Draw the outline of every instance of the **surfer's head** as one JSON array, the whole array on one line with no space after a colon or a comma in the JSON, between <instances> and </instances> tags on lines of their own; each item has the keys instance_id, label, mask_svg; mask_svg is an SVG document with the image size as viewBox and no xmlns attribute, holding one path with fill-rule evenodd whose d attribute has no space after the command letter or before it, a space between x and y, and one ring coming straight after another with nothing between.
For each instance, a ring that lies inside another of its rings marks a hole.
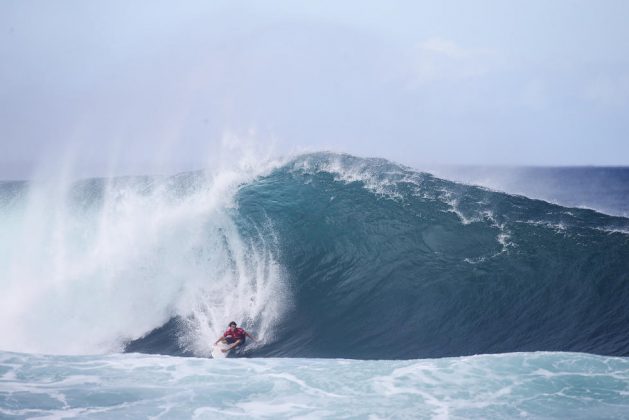
<instances>
[{"instance_id":1,"label":"surfer's head","mask_svg":"<svg viewBox=\"0 0 629 420\"><path fill-rule=\"evenodd\" d=\"M232 321L231 321L228 326L233 329L235 329L237 326L236 322Z\"/></svg>"}]
</instances>

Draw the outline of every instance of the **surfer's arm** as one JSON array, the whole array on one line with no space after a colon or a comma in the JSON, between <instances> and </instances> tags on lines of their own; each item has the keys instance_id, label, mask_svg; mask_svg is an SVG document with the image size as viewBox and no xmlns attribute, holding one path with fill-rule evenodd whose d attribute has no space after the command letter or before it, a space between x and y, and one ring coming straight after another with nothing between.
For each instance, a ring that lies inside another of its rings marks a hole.
<instances>
[{"instance_id":1,"label":"surfer's arm","mask_svg":"<svg viewBox=\"0 0 629 420\"><path fill-rule=\"evenodd\" d=\"M223 352L226 352L228 350L232 350L238 346L242 341L243 340L238 339L234 344L227 349L223 350Z\"/></svg>"},{"instance_id":2,"label":"surfer's arm","mask_svg":"<svg viewBox=\"0 0 629 420\"><path fill-rule=\"evenodd\" d=\"M246 336L247 336L254 340L254 341L258 341L257 339L247 332L245 332Z\"/></svg>"},{"instance_id":3,"label":"surfer's arm","mask_svg":"<svg viewBox=\"0 0 629 420\"><path fill-rule=\"evenodd\" d=\"M218 338L214 344L215 345L219 343L220 342L224 342L226 341L224 337L223 336Z\"/></svg>"}]
</instances>

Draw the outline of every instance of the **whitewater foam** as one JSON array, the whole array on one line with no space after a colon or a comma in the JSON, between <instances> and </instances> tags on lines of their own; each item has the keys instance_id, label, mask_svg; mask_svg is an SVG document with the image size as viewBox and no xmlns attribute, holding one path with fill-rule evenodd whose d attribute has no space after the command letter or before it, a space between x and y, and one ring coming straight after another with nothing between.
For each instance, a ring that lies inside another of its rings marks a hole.
<instances>
[{"instance_id":1,"label":"whitewater foam","mask_svg":"<svg viewBox=\"0 0 629 420\"><path fill-rule=\"evenodd\" d=\"M85 417L118 418L122 416L138 418L204 418L248 416L282 418L360 417L381 418L506 418L521 417L544 418L622 418L629 409L629 359L573 353L523 353L402 361L367 361L332 359L231 359L212 360L129 354L104 356L36 356L0 352L0 371L13 372L12 379L0 379L0 415L9 418L81 418Z\"/></svg>"},{"instance_id":2,"label":"whitewater foam","mask_svg":"<svg viewBox=\"0 0 629 420\"><path fill-rule=\"evenodd\" d=\"M244 167L224 169L214 173L199 172L170 177L134 177L66 182L25 184L24 200L15 199L0 209L0 221L6 234L0 240L0 275L3 291L0 301L0 349L21 351L74 354L122 351L126 342L138 338L174 317L179 317L183 328L179 335L183 346L195 354L209 354L209 344L233 318L255 329L263 340L271 337L272 326L279 318L288 299L276 258L271 225L261 226L258 236L243 238L233 218L235 195L241 185L272 169L276 163L254 168L248 161Z\"/></svg>"}]
</instances>

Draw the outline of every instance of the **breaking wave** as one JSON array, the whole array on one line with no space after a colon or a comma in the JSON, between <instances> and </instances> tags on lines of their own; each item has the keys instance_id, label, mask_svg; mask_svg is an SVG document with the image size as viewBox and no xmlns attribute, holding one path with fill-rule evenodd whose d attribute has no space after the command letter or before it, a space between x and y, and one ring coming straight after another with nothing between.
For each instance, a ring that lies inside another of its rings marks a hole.
<instances>
[{"instance_id":1,"label":"breaking wave","mask_svg":"<svg viewBox=\"0 0 629 420\"><path fill-rule=\"evenodd\" d=\"M174 176L95 179L73 183L61 190L28 183L0 184L0 280L4 292L0 298L0 348L16 352L81 353L120 351L206 356L212 341L232 318L260 337L260 342L248 348L246 354L258 356L335 357L374 359L406 359L520 351L574 351L623 356L629 355L629 220L448 181L380 159L365 159L329 153L307 154L261 171L197 172Z\"/></svg>"}]
</instances>

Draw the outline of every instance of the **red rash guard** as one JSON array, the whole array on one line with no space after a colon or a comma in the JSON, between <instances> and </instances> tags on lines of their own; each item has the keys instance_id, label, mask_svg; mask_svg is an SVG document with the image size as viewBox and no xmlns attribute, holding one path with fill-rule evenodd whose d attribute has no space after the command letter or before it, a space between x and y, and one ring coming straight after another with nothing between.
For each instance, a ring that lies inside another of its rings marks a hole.
<instances>
[{"instance_id":1,"label":"red rash guard","mask_svg":"<svg viewBox=\"0 0 629 420\"><path fill-rule=\"evenodd\" d=\"M235 341L238 340L244 340L245 338L245 334L246 334L245 330L241 328L236 328L233 332L230 327L224 334L224 338L230 337L234 339Z\"/></svg>"}]
</instances>

